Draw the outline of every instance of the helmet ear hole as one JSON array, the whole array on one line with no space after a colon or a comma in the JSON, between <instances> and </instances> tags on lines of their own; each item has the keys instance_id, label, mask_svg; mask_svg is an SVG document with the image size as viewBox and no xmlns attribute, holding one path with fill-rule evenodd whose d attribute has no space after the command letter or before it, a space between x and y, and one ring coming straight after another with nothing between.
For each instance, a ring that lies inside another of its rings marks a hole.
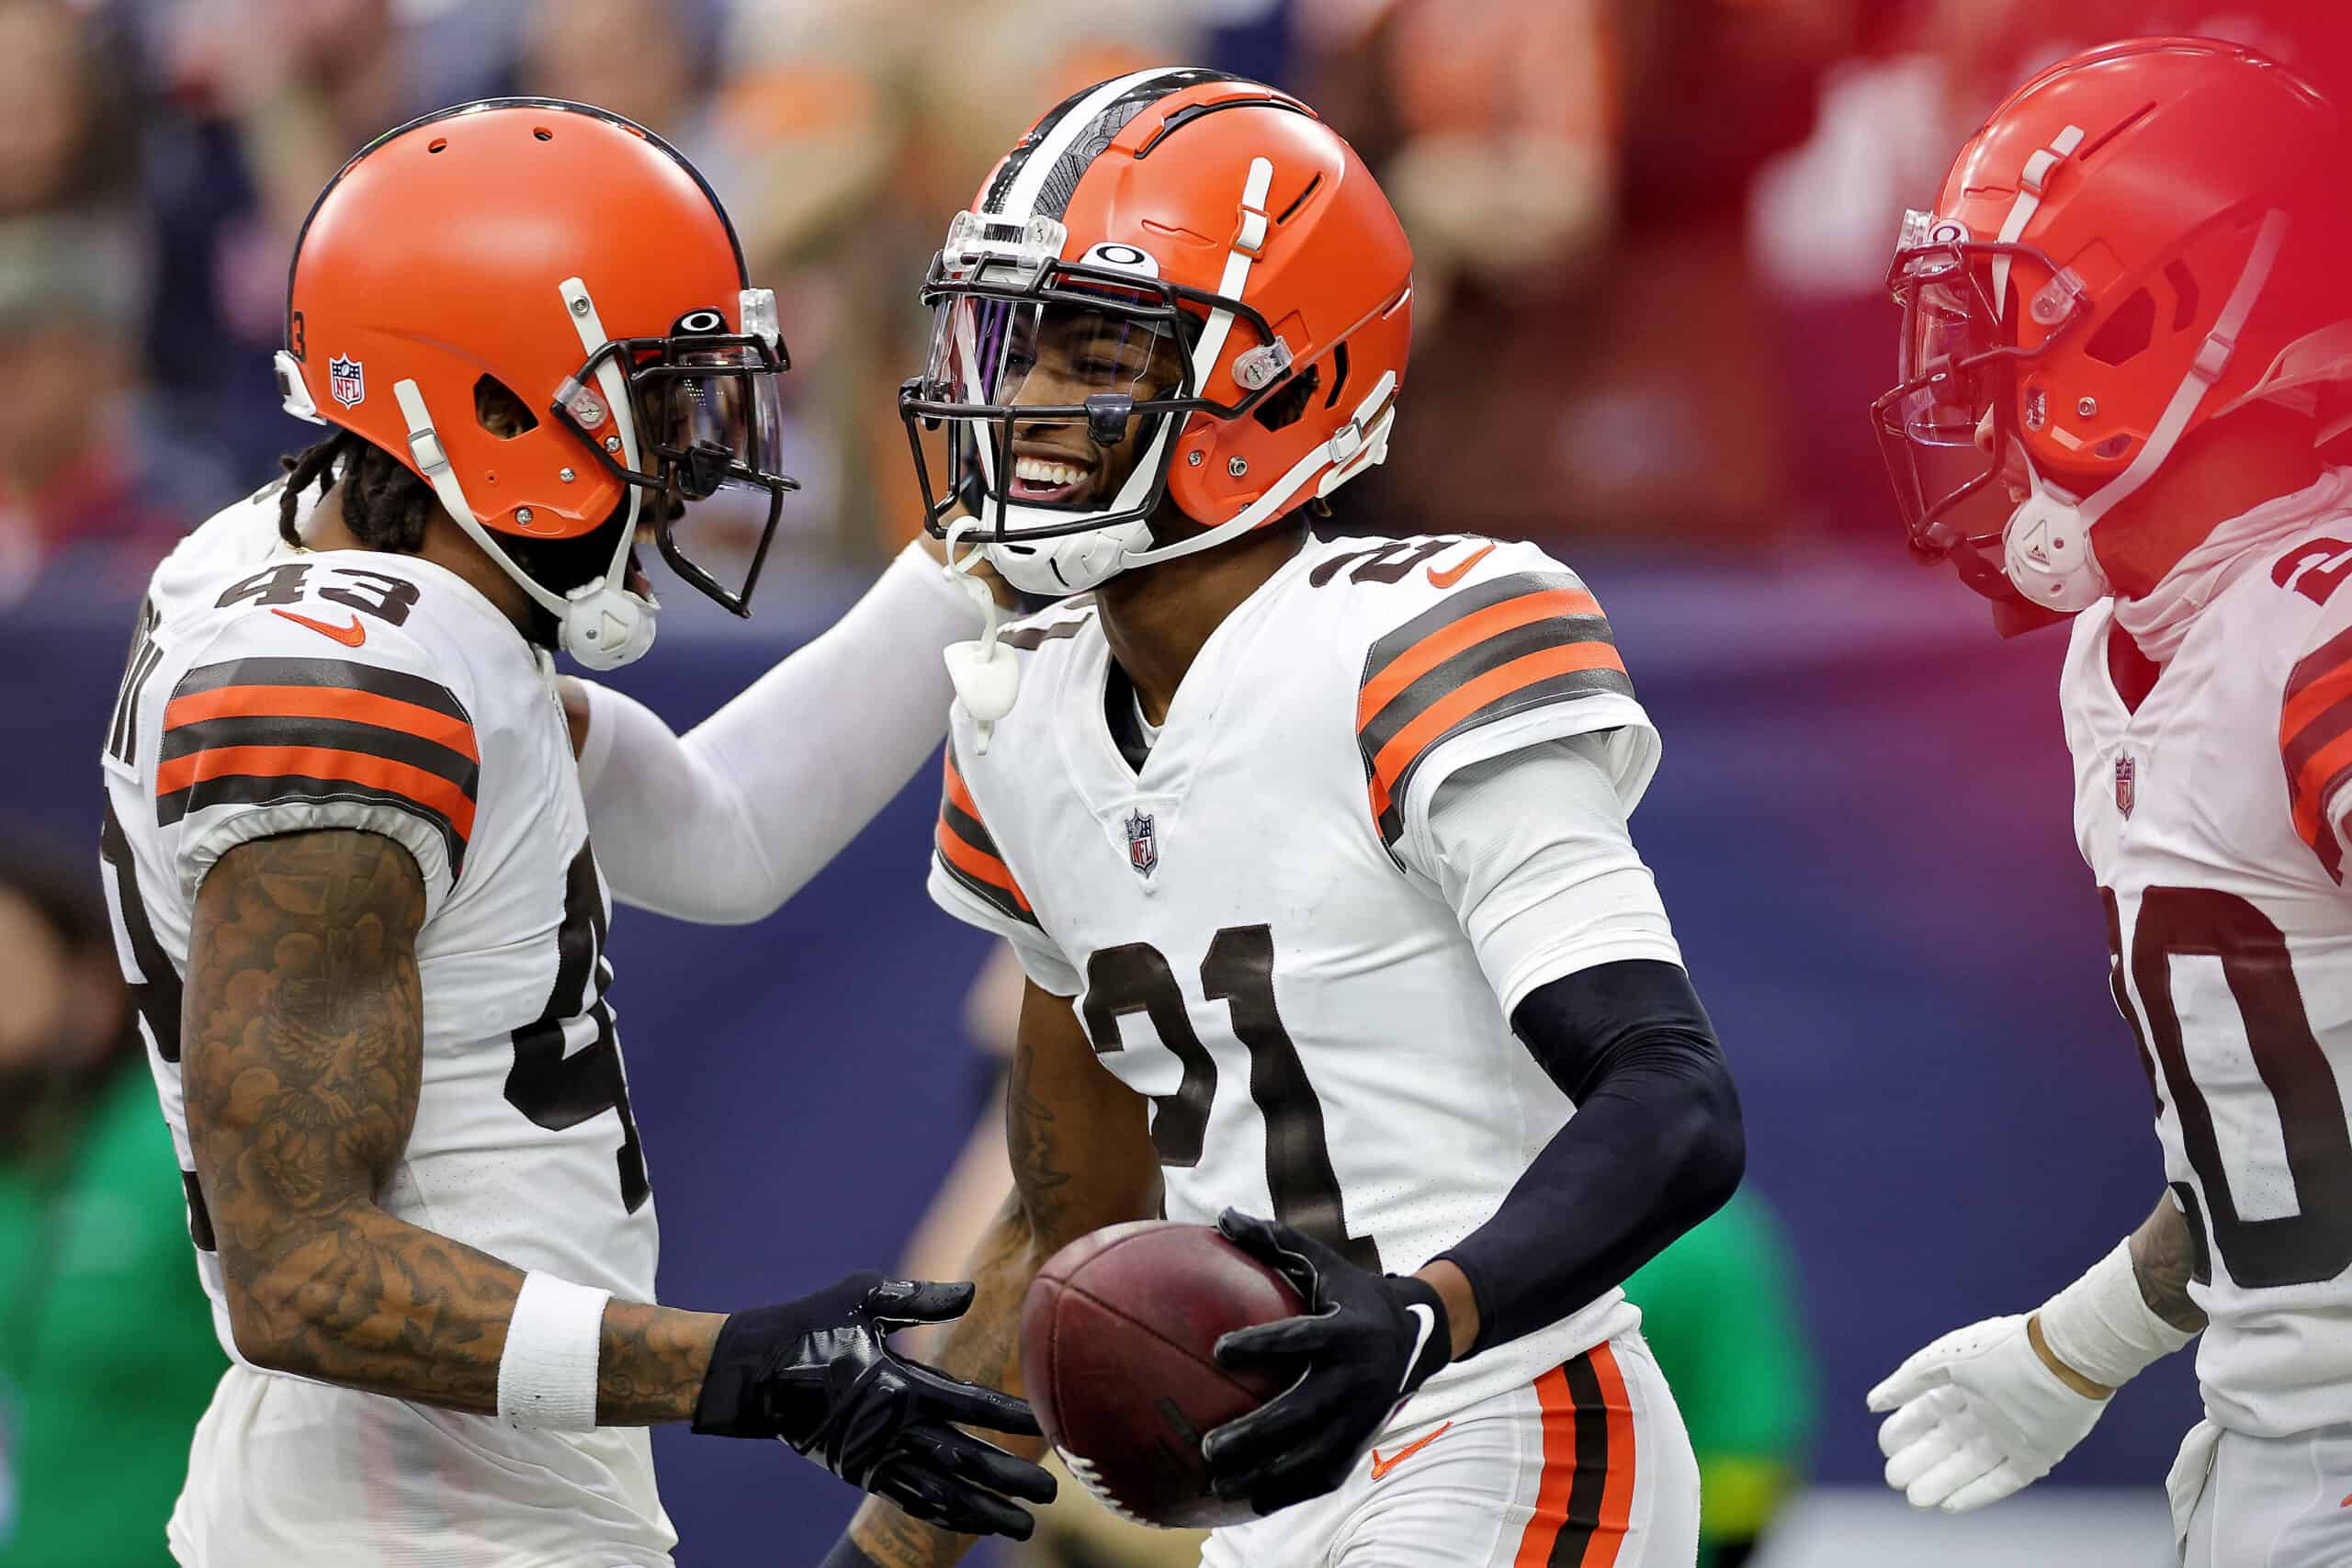
<instances>
[{"instance_id":1,"label":"helmet ear hole","mask_svg":"<svg viewBox=\"0 0 2352 1568\"><path fill-rule=\"evenodd\" d=\"M2154 297L2143 288L2126 299L2084 346L2086 356L2111 367L2120 366L2137 356L2150 345L2154 333L2155 310Z\"/></svg>"},{"instance_id":2,"label":"helmet ear hole","mask_svg":"<svg viewBox=\"0 0 2352 1568\"><path fill-rule=\"evenodd\" d=\"M1349 379L1350 370L1349 348L1345 341L1334 346L1331 361L1333 368L1332 382L1324 404L1325 409L1335 408Z\"/></svg>"},{"instance_id":3,"label":"helmet ear hole","mask_svg":"<svg viewBox=\"0 0 2352 1568\"><path fill-rule=\"evenodd\" d=\"M2186 331L2194 322L2200 293L2193 274L2182 261L2177 259L2166 265L2165 276L2175 291L2176 299L2172 328L2176 332Z\"/></svg>"},{"instance_id":4,"label":"helmet ear hole","mask_svg":"<svg viewBox=\"0 0 2352 1568\"><path fill-rule=\"evenodd\" d=\"M476 420L486 432L503 440L513 440L537 428L539 421L526 402L513 390L492 376L484 373L473 385Z\"/></svg>"},{"instance_id":5,"label":"helmet ear hole","mask_svg":"<svg viewBox=\"0 0 2352 1568\"><path fill-rule=\"evenodd\" d=\"M1310 367L1259 406L1253 416L1266 430L1278 431L1295 423L1303 416L1320 381L1319 367Z\"/></svg>"}]
</instances>

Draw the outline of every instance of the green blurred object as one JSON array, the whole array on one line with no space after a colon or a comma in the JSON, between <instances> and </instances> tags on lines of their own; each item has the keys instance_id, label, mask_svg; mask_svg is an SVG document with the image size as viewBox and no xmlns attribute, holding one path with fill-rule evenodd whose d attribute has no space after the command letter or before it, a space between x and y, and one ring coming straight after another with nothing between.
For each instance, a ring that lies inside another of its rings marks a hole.
<instances>
[{"instance_id":1,"label":"green blurred object","mask_svg":"<svg viewBox=\"0 0 2352 1568\"><path fill-rule=\"evenodd\" d=\"M1674 1391L1702 1470L1702 1568L1733 1568L1745 1562L1800 1480L1816 1412L1818 1374L1802 1332L1792 1262L1776 1213L1752 1189L1741 1189L1723 1209L1680 1238L1625 1282L1625 1293L1643 1310L1643 1333Z\"/></svg>"},{"instance_id":2,"label":"green blurred object","mask_svg":"<svg viewBox=\"0 0 2352 1568\"><path fill-rule=\"evenodd\" d=\"M171 1563L164 1527L185 1477L191 1435L226 1364L195 1269L177 1160L143 1059L130 1054L88 1103L70 1139L46 1159L0 1159L0 1568L137 1568Z\"/></svg>"}]
</instances>

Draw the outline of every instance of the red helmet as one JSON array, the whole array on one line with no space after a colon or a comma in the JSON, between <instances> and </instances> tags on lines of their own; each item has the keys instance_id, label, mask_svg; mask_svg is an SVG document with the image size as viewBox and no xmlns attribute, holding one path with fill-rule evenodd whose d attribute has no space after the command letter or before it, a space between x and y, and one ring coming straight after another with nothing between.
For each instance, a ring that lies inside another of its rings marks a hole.
<instances>
[{"instance_id":1,"label":"red helmet","mask_svg":"<svg viewBox=\"0 0 2352 1568\"><path fill-rule=\"evenodd\" d=\"M2063 612L2083 608L2109 591L2088 540L2092 525L2147 481L2189 433L2278 385L2269 374L2290 345L2337 311L2313 318L2312 284L2340 264L2335 112L2309 85L2256 51L2207 39L2155 38L2116 43L2050 67L2002 105L1961 151L1934 212L1906 214L1888 282L1905 314L1898 386L1874 401L1872 412L1915 550L1933 559L1953 555L1971 585L1991 596ZM2030 491L2019 503L1996 482L2006 468ZM1989 459L1977 446L1980 423L1989 424Z\"/></svg>"},{"instance_id":2,"label":"red helmet","mask_svg":"<svg viewBox=\"0 0 2352 1568\"><path fill-rule=\"evenodd\" d=\"M496 98L438 112L388 133L359 152L327 184L306 220L290 266L287 344L277 363L288 412L353 432L400 458L434 487L449 514L562 626L563 647L586 664L605 669L640 655L652 639L655 604L624 587L629 545L641 515L679 575L741 615L792 480L779 470L779 376L788 364L769 291L750 288L735 231L711 190L683 156L643 128L599 108L549 100ZM733 491L765 516L739 587L724 587L678 547L673 528L686 508ZM620 519L609 568L591 583L549 585L533 581L498 540L580 538ZM490 428L477 411L493 387L540 416L522 432Z\"/></svg>"},{"instance_id":3,"label":"red helmet","mask_svg":"<svg viewBox=\"0 0 2352 1568\"><path fill-rule=\"evenodd\" d=\"M1041 118L994 171L968 210L957 213L921 292L935 315L929 364L899 394L933 533L962 505L975 520L956 525L1017 587L1055 595L1088 588L1127 568L1208 547L1280 517L1382 460L1409 346L1410 248L1394 211L1357 154L1301 101L1260 84L1198 68L1154 68L1104 82L1069 97ZM1148 522L1164 497L1207 531L1156 546ZM947 472L934 482L920 432L945 423Z\"/></svg>"}]
</instances>

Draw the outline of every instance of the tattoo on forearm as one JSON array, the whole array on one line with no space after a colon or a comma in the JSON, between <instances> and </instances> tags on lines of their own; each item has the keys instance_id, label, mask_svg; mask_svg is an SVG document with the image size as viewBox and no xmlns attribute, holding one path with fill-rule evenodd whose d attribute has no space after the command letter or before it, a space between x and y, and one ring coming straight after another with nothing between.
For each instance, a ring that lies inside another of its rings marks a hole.
<instances>
[{"instance_id":1,"label":"tattoo on forearm","mask_svg":"<svg viewBox=\"0 0 2352 1568\"><path fill-rule=\"evenodd\" d=\"M484 1415L496 1410L497 1370L523 1273L481 1251L395 1218L379 1205L413 1129L422 1073L423 999L413 944L424 918L423 882L406 851L379 834L335 829L257 840L224 854L199 891L184 1002L183 1087L198 1176L211 1216L240 1350L256 1364L353 1388ZM690 1414L719 1318L618 1303L606 1313L598 1405L616 1422L673 1419Z\"/></svg>"},{"instance_id":2,"label":"tattoo on forearm","mask_svg":"<svg viewBox=\"0 0 2352 1568\"><path fill-rule=\"evenodd\" d=\"M2194 1264L2193 1242L2186 1215L2168 1198L2159 1201L2155 1210L2130 1239L2129 1247L2136 1281L2145 1303L2160 1317L2183 1332L2200 1332L2207 1325L2207 1315L2188 1294Z\"/></svg>"},{"instance_id":3,"label":"tattoo on forearm","mask_svg":"<svg viewBox=\"0 0 2352 1568\"><path fill-rule=\"evenodd\" d=\"M599 1425L648 1425L692 1417L725 1314L687 1312L649 1304L616 1302L608 1304L602 1323L597 1416Z\"/></svg>"}]
</instances>

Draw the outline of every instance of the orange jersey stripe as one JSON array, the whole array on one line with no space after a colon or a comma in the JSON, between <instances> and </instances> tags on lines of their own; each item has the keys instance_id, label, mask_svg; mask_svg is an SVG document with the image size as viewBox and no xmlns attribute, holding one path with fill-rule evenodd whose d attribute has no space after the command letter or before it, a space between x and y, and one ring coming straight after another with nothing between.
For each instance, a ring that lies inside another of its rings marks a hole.
<instances>
[{"instance_id":1,"label":"orange jersey stripe","mask_svg":"<svg viewBox=\"0 0 2352 1568\"><path fill-rule=\"evenodd\" d=\"M2308 760L2291 783L2294 827L2304 841L2315 845L2321 828L2321 812L2325 803L2320 796L2329 780L2338 771L2352 762L2352 732L2347 732L2320 750Z\"/></svg>"},{"instance_id":2,"label":"orange jersey stripe","mask_svg":"<svg viewBox=\"0 0 2352 1568\"><path fill-rule=\"evenodd\" d=\"M971 846L951 829L943 818L935 834L935 842L940 852L954 864L978 879L1002 889L1025 911L1032 911L1032 907L1003 862Z\"/></svg>"},{"instance_id":3,"label":"orange jersey stripe","mask_svg":"<svg viewBox=\"0 0 2352 1568\"><path fill-rule=\"evenodd\" d=\"M1598 1525L1579 1568L1612 1568L1630 1527L1631 1506L1637 1469L1633 1416L1625 1382L1610 1345L1604 1340L1589 1354L1602 1393L1608 1433L1608 1462Z\"/></svg>"},{"instance_id":4,"label":"orange jersey stripe","mask_svg":"<svg viewBox=\"0 0 2352 1568\"><path fill-rule=\"evenodd\" d=\"M159 797L185 789L203 780L238 775L267 777L301 776L349 782L404 795L445 817L462 840L469 839L476 806L455 784L430 772L382 758L337 749L286 747L217 747L163 763L158 769L156 791Z\"/></svg>"},{"instance_id":5,"label":"orange jersey stripe","mask_svg":"<svg viewBox=\"0 0 2352 1568\"><path fill-rule=\"evenodd\" d=\"M238 685L176 697L165 707L164 730L222 716L272 716L323 718L369 724L430 739L479 763L479 755L471 725L432 709L371 693L347 688L303 686Z\"/></svg>"},{"instance_id":6,"label":"orange jersey stripe","mask_svg":"<svg viewBox=\"0 0 2352 1568\"><path fill-rule=\"evenodd\" d=\"M1378 714L1395 695L1445 660L1502 632L1544 618L1600 615L1600 606L1590 593L1568 589L1554 589L1523 595L1470 614L1436 630L1396 658L1361 690L1357 720L1360 728Z\"/></svg>"},{"instance_id":7,"label":"orange jersey stripe","mask_svg":"<svg viewBox=\"0 0 2352 1568\"><path fill-rule=\"evenodd\" d=\"M1427 745L1457 722L1487 705L1521 687L1555 675L1599 668L1624 671L1622 660L1611 643L1587 642L1544 649L1510 661L1467 682L1434 703L1397 733L1374 759L1370 797L1375 822L1389 809L1394 782Z\"/></svg>"},{"instance_id":8,"label":"orange jersey stripe","mask_svg":"<svg viewBox=\"0 0 2352 1568\"><path fill-rule=\"evenodd\" d=\"M2312 720L2347 696L2352 696L2352 662L2328 671L2303 687L2287 703L2282 711L2280 728L2282 743L2289 743Z\"/></svg>"},{"instance_id":9,"label":"orange jersey stripe","mask_svg":"<svg viewBox=\"0 0 2352 1568\"><path fill-rule=\"evenodd\" d=\"M948 799L976 821L981 822L985 820L955 763L951 753L944 763L944 786Z\"/></svg>"},{"instance_id":10,"label":"orange jersey stripe","mask_svg":"<svg viewBox=\"0 0 2352 1568\"><path fill-rule=\"evenodd\" d=\"M1555 1366L1534 1380L1541 1413L1543 1463L1533 1514L1525 1529L1513 1561L1513 1568L1547 1568L1554 1548L1567 1520L1567 1507L1577 1469L1574 1402L1563 1369Z\"/></svg>"}]
</instances>

